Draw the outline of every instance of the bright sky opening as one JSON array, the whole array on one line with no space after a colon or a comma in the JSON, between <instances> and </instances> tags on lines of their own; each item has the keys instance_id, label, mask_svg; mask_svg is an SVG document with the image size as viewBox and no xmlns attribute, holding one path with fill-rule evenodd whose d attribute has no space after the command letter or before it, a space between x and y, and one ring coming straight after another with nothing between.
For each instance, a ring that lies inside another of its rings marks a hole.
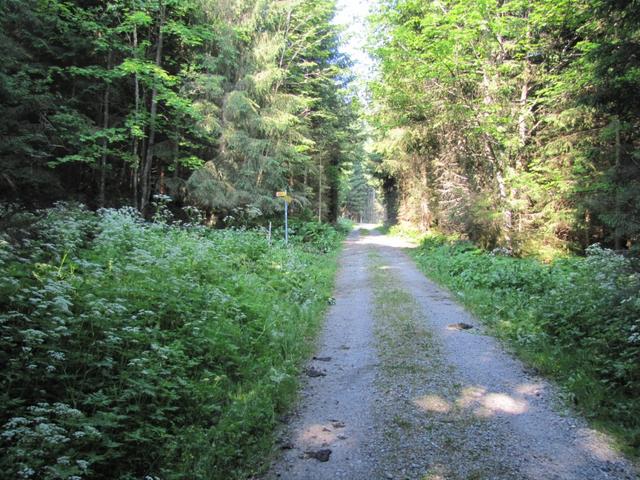
<instances>
[{"instance_id":1,"label":"bright sky opening","mask_svg":"<svg viewBox=\"0 0 640 480\"><path fill-rule=\"evenodd\" d=\"M338 0L337 4L338 8L337 14L334 20L336 24L345 26L346 29L343 38L342 51L348 55L354 63L353 67L353 71L357 78L358 88L362 90L363 83L372 77L374 62L365 49L367 38L367 28L366 19L374 3L374 0Z\"/></svg>"}]
</instances>

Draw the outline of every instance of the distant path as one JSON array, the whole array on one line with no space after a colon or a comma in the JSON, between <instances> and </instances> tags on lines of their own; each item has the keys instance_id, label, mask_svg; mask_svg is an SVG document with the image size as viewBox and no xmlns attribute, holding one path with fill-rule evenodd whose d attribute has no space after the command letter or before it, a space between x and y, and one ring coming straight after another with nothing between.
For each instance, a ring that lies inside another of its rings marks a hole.
<instances>
[{"instance_id":1,"label":"distant path","mask_svg":"<svg viewBox=\"0 0 640 480\"><path fill-rule=\"evenodd\" d=\"M372 232L362 236L357 229L347 239L336 284L335 304L330 308L315 358L309 363L299 405L281 434L282 454L265 477L270 479L325 480L342 478L352 480L400 479L441 480L575 480L638 479L631 466L611 449L608 438L588 428L584 421L562 410L556 390L544 380L526 373L522 364L504 351L496 340L482 333L482 327L447 292L426 279L402 249L406 242Z\"/></svg>"}]
</instances>

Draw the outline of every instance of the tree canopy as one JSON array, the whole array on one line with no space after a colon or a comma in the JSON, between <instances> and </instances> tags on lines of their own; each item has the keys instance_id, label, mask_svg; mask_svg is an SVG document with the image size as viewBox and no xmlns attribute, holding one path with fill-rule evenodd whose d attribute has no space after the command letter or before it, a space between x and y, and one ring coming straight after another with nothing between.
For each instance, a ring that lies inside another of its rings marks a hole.
<instances>
[{"instance_id":1,"label":"tree canopy","mask_svg":"<svg viewBox=\"0 0 640 480\"><path fill-rule=\"evenodd\" d=\"M525 251L580 249L599 241L619 249L636 246L640 232L639 105L636 93L640 87L640 10L636 1L482 0L452 0L438 1L404 0L382 1L373 17L372 51L379 63L380 76L372 85L374 112L371 119L377 128L377 151L381 154L380 175L397 190L398 202L388 202L400 219L465 235L486 246L502 245Z\"/></svg>"},{"instance_id":2,"label":"tree canopy","mask_svg":"<svg viewBox=\"0 0 640 480\"><path fill-rule=\"evenodd\" d=\"M335 0L161 0L69 1L5 0L0 6L0 149L2 198L36 205L72 198L94 207L130 204L146 213L154 194L168 194L177 203L196 205L211 218L270 216L280 208L273 192L288 189L295 213L335 221L341 212L356 218L369 185L368 172L374 167L387 205L387 217L461 234L486 246L502 245L523 252L580 250L597 241L619 249L636 247L640 229L639 102L635 93L640 85L639 15L637 1L409 0L372 2L370 46L379 71L371 86L366 111L351 87L350 60L340 51L341 29L332 22L336 9ZM376 136L374 152L364 151L363 111Z\"/></svg>"},{"instance_id":3,"label":"tree canopy","mask_svg":"<svg viewBox=\"0 0 640 480\"><path fill-rule=\"evenodd\" d=\"M0 149L3 166L0 181L5 199L17 199L36 205L60 199L76 199L95 207L131 204L146 212L154 194L169 194L175 201L193 204L220 218L234 211L272 214L278 207L273 192L288 188L299 212L319 213L322 219L335 220L339 212L338 193L343 160L355 146L349 132L356 128L356 106L349 90L349 60L338 50L340 28L331 22L336 8L334 0L229 0L206 0L26 1L8 0L0 5L0 33L3 45L0 72Z\"/></svg>"}]
</instances>

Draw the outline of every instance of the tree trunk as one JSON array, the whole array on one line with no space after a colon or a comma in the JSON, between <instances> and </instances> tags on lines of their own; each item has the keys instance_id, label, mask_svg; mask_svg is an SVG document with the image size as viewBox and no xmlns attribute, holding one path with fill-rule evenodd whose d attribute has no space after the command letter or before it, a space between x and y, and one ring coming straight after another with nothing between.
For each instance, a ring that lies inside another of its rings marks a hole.
<instances>
[{"instance_id":1,"label":"tree trunk","mask_svg":"<svg viewBox=\"0 0 640 480\"><path fill-rule=\"evenodd\" d=\"M158 106L157 93L157 86L155 81L151 95L150 122L148 142L142 173L141 184L142 182L142 193L140 205L140 209L144 212L148 206L151 186L151 173L155 140L156 130L157 104ZM155 63L159 68L161 65L163 42L163 30L165 7L161 3L160 8L160 14L158 30L158 38L156 50Z\"/></svg>"},{"instance_id":2,"label":"tree trunk","mask_svg":"<svg viewBox=\"0 0 640 480\"><path fill-rule=\"evenodd\" d=\"M282 69L284 64L284 59L287 49L287 45L290 27L292 12L292 6L288 12L287 16L285 32L284 31L283 45L278 64L279 68ZM278 80L275 86L274 90L274 94L277 94L284 80Z\"/></svg>"},{"instance_id":3,"label":"tree trunk","mask_svg":"<svg viewBox=\"0 0 640 480\"><path fill-rule=\"evenodd\" d=\"M139 140L138 138L134 138L132 156L134 162L132 178L133 186L133 206L137 209L139 204L138 201L138 187L139 165L140 164L138 156ZM139 104L140 92L139 79L137 73L134 76L134 99L136 120L138 119L139 113ZM137 26L134 25L133 34L133 47L137 54L138 43L137 30Z\"/></svg>"},{"instance_id":4,"label":"tree trunk","mask_svg":"<svg viewBox=\"0 0 640 480\"><path fill-rule=\"evenodd\" d=\"M108 153L108 142L105 136L102 141L102 154L100 164L99 196L98 201L99 208L104 208L105 204L106 174L106 168ZM109 128L109 118L110 114L109 110L110 104L110 82L108 78L106 83L103 99L103 131ZM111 50L108 54L107 65L107 72L110 72L112 61L112 53Z\"/></svg>"},{"instance_id":5,"label":"tree trunk","mask_svg":"<svg viewBox=\"0 0 640 480\"><path fill-rule=\"evenodd\" d=\"M615 180L616 184L615 193L615 212L614 241L614 248L618 251L622 249L622 237L619 226L621 214L620 190L621 172L621 149L620 126L620 120L616 116L615 123Z\"/></svg>"},{"instance_id":6,"label":"tree trunk","mask_svg":"<svg viewBox=\"0 0 640 480\"><path fill-rule=\"evenodd\" d=\"M179 142L178 138L176 138L173 145L173 155L174 167L173 178L175 179L179 178L179 170L180 166L179 157Z\"/></svg>"},{"instance_id":7,"label":"tree trunk","mask_svg":"<svg viewBox=\"0 0 640 480\"><path fill-rule=\"evenodd\" d=\"M383 179L382 189L383 188L386 213L385 223L388 225L393 225L397 224L398 218L398 187L396 177L386 176Z\"/></svg>"},{"instance_id":8,"label":"tree trunk","mask_svg":"<svg viewBox=\"0 0 640 480\"><path fill-rule=\"evenodd\" d=\"M322 187L323 189L322 183L323 169L322 160L320 159L319 169L318 182L318 222L322 222Z\"/></svg>"},{"instance_id":9,"label":"tree trunk","mask_svg":"<svg viewBox=\"0 0 640 480\"><path fill-rule=\"evenodd\" d=\"M508 199L507 190L502 167L498 158L491 144L492 139L488 133L484 133L484 146L486 154L494 170L496 179L501 206L504 210L503 214L504 222L505 239L508 246L512 247L512 240L511 235L513 219L512 211L507 207ZM491 95L490 88L490 80L486 71L483 71L483 79L482 84L484 92L483 104L487 105L492 105L494 101ZM485 111L484 116L489 116Z\"/></svg>"},{"instance_id":10,"label":"tree trunk","mask_svg":"<svg viewBox=\"0 0 640 480\"><path fill-rule=\"evenodd\" d=\"M521 92L519 100L520 109L518 119L518 133L521 147L525 146L528 139L529 132L527 126L527 117L530 112L527 106L531 80L532 68L529 60L525 58L524 63ZM531 29L527 25L526 34L527 43L531 42ZM523 17L528 23L529 11L527 10ZM520 155L520 162L523 167L524 163Z\"/></svg>"},{"instance_id":11,"label":"tree trunk","mask_svg":"<svg viewBox=\"0 0 640 480\"><path fill-rule=\"evenodd\" d=\"M491 145L491 140L487 134L485 134L485 150L495 172L495 176L498 188L498 192L500 200L504 209L503 215L504 221L504 229L505 239L508 247L512 248L512 240L511 236L513 225L513 216L512 211L508 208L506 208L509 198L508 199L506 184L500 163Z\"/></svg>"},{"instance_id":12,"label":"tree trunk","mask_svg":"<svg viewBox=\"0 0 640 480\"><path fill-rule=\"evenodd\" d=\"M328 175L328 181L329 193L327 215L328 213L328 221L335 224L337 222L339 214L339 167L340 161L337 150L332 152L330 159L330 163Z\"/></svg>"},{"instance_id":13,"label":"tree trunk","mask_svg":"<svg viewBox=\"0 0 640 480\"><path fill-rule=\"evenodd\" d=\"M591 221L591 214L589 210L587 210L589 209L585 210L584 220L585 224L584 231L584 249L585 249L590 245L591 235L590 237Z\"/></svg>"},{"instance_id":14,"label":"tree trunk","mask_svg":"<svg viewBox=\"0 0 640 480\"><path fill-rule=\"evenodd\" d=\"M306 194L308 186L308 166L305 166L303 177L303 191Z\"/></svg>"},{"instance_id":15,"label":"tree trunk","mask_svg":"<svg viewBox=\"0 0 640 480\"><path fill-rule=\"evenodd\" d=\"M529 85L530 69L528 61L525 65L523 75L523 83L521 89L521 93L519 101L520 105L520 110L518 118L518 131L520 144L523 148L526 144L528 135L527 122L527 117L528 111L527 104L529 89Z\"/></svg>"},{"instance_id":16,"label":"tree trunk","mask_svg":"<svg viewBox=\"0 0 640 480\"><path fill-rule=\"evenodd\" d=\"M132 187L133 191L132 195L134 208L138 209L138 183L139 169L138 148L139 144L138 139L134 139L133 150L133 155L134 163L132 175Z\"/></svg>"}]
</instances>

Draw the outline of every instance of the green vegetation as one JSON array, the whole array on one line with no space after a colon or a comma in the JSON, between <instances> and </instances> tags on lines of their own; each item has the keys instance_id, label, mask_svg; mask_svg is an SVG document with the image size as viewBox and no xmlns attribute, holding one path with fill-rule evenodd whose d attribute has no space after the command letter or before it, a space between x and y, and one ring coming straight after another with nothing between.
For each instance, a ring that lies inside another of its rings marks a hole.
<instances>
[{"instance_id":1,"label":"green vegetation","mask_svg":"<svg viewBox=\"0 0 640 480\"><path fill-rule=\"evenodd\" d=\"M425 232L419 228L411 225L404 224L402 225L384 225L378 228L380 233L403 237L403 238L417 242L421 241L425 237Z\"/></svg>"},{"instance_id":2,"label":"green vegetation","mask_svg":"<svg viewBox=\"0 0 640 480\"><path fill-rule=\"evenodd\" d=\"M582 251L597 241L616 250L637 248L640 237L640 101L629 93L640 90L640 10L636 1L578 0L444 0L440 1L380 0L372 22L372 52L380 63L380 75L372 85L372 123L375 128L378 170L386 196L389 221L405 220L427 229L463 234L484 247L504 246L518 252L537 253L540 247L558 252Z\"/></svg>"},{"instance_id":3,"label":"green vegetation","mask_svg":"<svg viewBox=\"0 0 640 480\"><path fill-rule=\"evenodd\" d=\"M219 479L244 478L259 469L271 446L273 426L294 395L300 361L307 355L320 317L331 294L336 251L341 235L324 224L300 224L292 237L292 246L286 249L279 240L269 246L265 233L257 230L212 230L201 226L143 222L136 209L102 210L96 214L81 207L60 206L32 213L5 207L0 214L0 366L0 444L2 451L0 470L12 478L57 479L93 478L98 479Z\"/></svg>"},{"instance_id":4,"label":"green vegetation","mask_svg":"<svg viewBox=\"0 0 640 480\"><path fill-rule=\"evenodd\" d=\"M287 189L297 211L335 222L344 200L339 190L362 153L358 101L349 88L348 59L338 49L340 28L332 23L335 10L334 0L113 0L109 2L9 0L0 3L0 146L0 199L42 206L57 200L78 200L92 207L131 205L148 215L153 194L169 194L179 207L187 203L205 210L208 220L223 225L225 216L275 216L282 206L273 193Z\"/></svg>"},{"instance_id":5,"label":"green vegetation","mask_svg":"<svg viewBox=\"0 0 640 480\"><path fill-rule=\"evenodd\" d=\"M497 336L506 340L532 365L542 372L559 380L570 402L588 417L617 434L625 447L638 454L640 450L640 371L638 364L640 349L640 281L636 262L596 246L588 247L586 258L561 258L547 264L535 259L512 258L505 249L497 249L490 253L482 250L467 241L453 241L432 233L424 238L420 247L412 253L419 266L429 276L449 288L488 325Z\"/></svg>"},{"instance_id":6,"label":"green vegetation","mask_svg":"<svg viewBox=\"0 0 640 480\"><path fill-rule=\"evenodd\" d=\"M631 94L640 90L640 11L636 0L375 0L369 43L379 71L368 92L355 91L350 59L339 50L343 30L333 22L338 0L3 0L0 4L0 389L0 470L13 478L56 479L246 478L258 469L276 418L293 394L297 367L329 296L337 245L353 220L375 221L377 192L384 195L389 225L401 220L469 240L482 248L558 259L550 264L491 255L466 244L427 238L417 258L428 273L460 293L504 338L511 338L538 367L562 380L579 409L621 431L629 446L639 446L638 399L639 292L636 256L640 237L640 96ZM285 189L290 199L291 246L281 244L283 201L274 194ZM597 242L629 255L627 259L589 245ZM560 258L573 251L587 258Z\"/></svg>"}]
</instances>

